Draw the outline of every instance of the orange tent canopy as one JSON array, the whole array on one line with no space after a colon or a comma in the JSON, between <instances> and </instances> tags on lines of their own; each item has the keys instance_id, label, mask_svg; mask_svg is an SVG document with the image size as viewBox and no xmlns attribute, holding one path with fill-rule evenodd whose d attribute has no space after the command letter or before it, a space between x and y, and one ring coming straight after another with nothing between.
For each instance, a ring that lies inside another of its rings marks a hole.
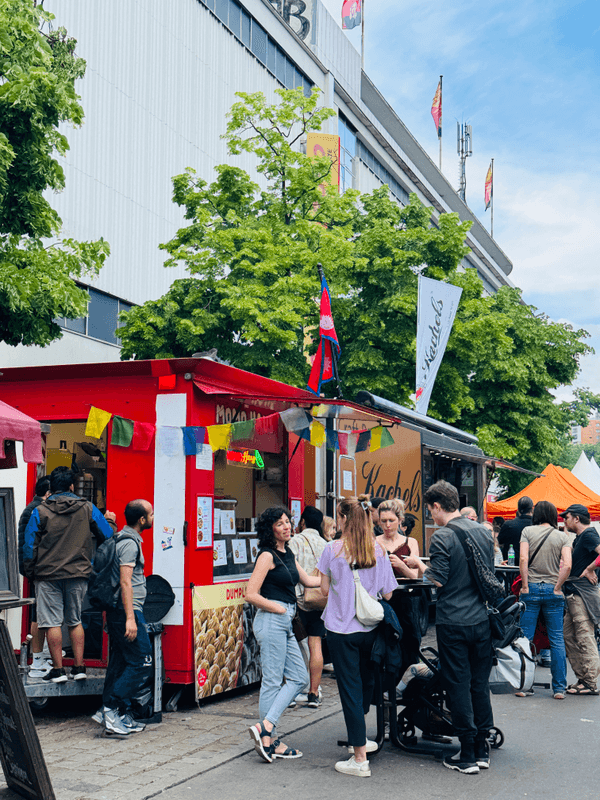
<instances>
[{"instance_id":1,"label":"orange tent canopy","mask_svg":"<svg viewBox=\"0 0 600 800\"><path fill-rule=\"evenodd\" d=\"M507 519L516 517L518 500L524 496L530 497L534 504L541 500L546 500L552 502L560 513L574 503L580 503L588 508L591 518L600 518L600 495L596 494L577 478L567 469L549 464L541 476L537 478L520 492L511 497L495 503L487 503L486 514L489 519L495 516L502 516Z\"/></svg>"}]
</instances>

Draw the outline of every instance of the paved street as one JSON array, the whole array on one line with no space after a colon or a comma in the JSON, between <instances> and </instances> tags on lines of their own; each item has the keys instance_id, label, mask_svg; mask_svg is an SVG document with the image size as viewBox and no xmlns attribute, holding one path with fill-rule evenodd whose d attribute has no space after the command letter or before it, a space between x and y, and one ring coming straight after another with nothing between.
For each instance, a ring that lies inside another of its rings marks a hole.
<instances>
[{"instance_id":1,"label":"paved street","mask_svg":"<svg viewBox=\"0 0 600 800\"><path fill-rule=\"evenodd\" d=\"M336 774L332 764L346 754L336 744L345 732L334 679L323 678L324 703L318 711L300 707L285 713L281 727L290 743L304 752L303 759L265 764L255 754L246 729L257 717L257 690L244 696L164 714L164 721L129 741L109 740L100 737L100 729L88 716L97 708L93 702L35 717L57 800L142 800L159 796L163 800L180 800L201 796L215 798L275 798L305 794L307 786L325 786L333 798L369 797L401 790L406 797L441 798L471 798L522 797L532 800L577 796L578 800L598 796L595 764L600 743L600 698L571 697L562 702L552 700L549 689L537 689L534 697L522 699L500 694L493 698L496 723L507 736L503 748L493 752L493 768L474 777L451 772L432 758L401 754L387 744L381 754L372 760L373 777L366 781ZM20 800L1 783L0 800ZM546 680L549 672L538 668L538 680Z\"/></svg>"}]
</instances>

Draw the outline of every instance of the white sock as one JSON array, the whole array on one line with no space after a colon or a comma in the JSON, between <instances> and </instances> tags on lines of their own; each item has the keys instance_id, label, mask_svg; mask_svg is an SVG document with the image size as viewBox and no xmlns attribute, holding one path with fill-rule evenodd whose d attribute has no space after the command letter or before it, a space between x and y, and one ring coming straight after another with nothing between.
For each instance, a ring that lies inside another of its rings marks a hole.
<instances>
[{"instance_id":1,"label":"white sock","mask_svg":"<svg viewBox=\"0 0 600 800\"><path fill-rule=\"evenodd\" d=\"M43 665L44 660L44 656L43 652L39 653L33 653L33 665L37 667L39 667Z\"/></svg>"}]
</instances>

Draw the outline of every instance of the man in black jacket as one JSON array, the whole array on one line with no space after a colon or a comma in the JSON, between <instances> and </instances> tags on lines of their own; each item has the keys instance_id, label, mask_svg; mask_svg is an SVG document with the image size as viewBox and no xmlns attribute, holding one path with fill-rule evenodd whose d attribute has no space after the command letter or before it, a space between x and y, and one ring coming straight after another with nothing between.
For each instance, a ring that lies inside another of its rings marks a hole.
<instances>
[{"instance_id":1,"label":"man in black jacket","mask_svg":"<svg viewBox=\"0 0 600 800\"><path fill-rule=\"evenodd\" d=\"M43 677L51 668L49 651L44 655L45 631L39 629L36 617L36 607L34 603L30 608L30 614L31 624L30 631L32 638L32 649L33 661L29 673L30 677ZM18 525L18 548L19 568L20 574L25 575L23 561L23 550L25 530L33 512L50 494L50 476L46 475L38 479L35 488L35 496L22 512ZM34 583L30 581L30 596L34 596Z\"/></svg>"},{"instance_id":2,"label":"man in black jacket","mask_svg":"<svg viewBox=\"0 0 600 800\"><path fill-rule=\"evenodd\" d=\"M504 560L508 559L508 551L511 544L515 554L515 565L519 566L520 544L521 534L524 528L532 525L533 502L529 496L524 496L519 499L517 507L517 518L504 522L501 528L498 537L498 542L502 550Z\"/></svg>"},{"instance_id":3,"label":"man in black jacket","mask_svg":"<svg viewBox=\"0 0 600 800\"><path fill-rule=\"evenodd\" d=\"M455 487L443 480L432 485L423 495L423 501L428 507L433 520L438 527L431 538L429 551L430 561L426 571L427 576L438 588L436 615L437 642L440 659L440 669L447 693L453 723L462 748L458 755L444 758L444 766L465 774L472 774L489 767L490 761L487 738L493 725L493 717L490 697L489 678L493 655L490 626L486 608L479 589L472 576L461 541L451 525L461 529L479 550L482 561L493 571L493 541L487 530L482 526L462 516L459 511L459 496ZM406 563L422 572L425 566L418 558L408 557Z\"/></svg>"}]
</instances>

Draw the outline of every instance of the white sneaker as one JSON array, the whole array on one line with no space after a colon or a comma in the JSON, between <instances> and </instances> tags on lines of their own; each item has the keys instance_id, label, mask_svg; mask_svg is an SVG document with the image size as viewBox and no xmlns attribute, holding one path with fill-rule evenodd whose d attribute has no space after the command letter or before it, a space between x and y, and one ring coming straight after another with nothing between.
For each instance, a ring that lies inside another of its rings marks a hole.
<instances>
[{"instance_id":1,"label":"white sneaker","mask_svg":"<svg viewBox=\"0 0 600 800\"><path fill-rule=\"evenodd\" d=\"M358 777L371 777L371 772L368 759L361 763L356 763L354 756L352 756L346 761L340 761L335 764L335 770L341 773L351 775Z\"/></svg>"},{"instance_id":2,"label":"white sneaker","mask_svg":"<svg viewBox=\"0 0 600 800\"><path fill-rule=\"evenodd\" d=\"M132 729L126 727L121 717L116 709L111 709L104 707L104 723L105 729L104 734L108 736L113 736L117 738L123 738L133 733Z\"/></svg>"},{"instance_id":3,"label":"white sneaker","mask_svg":"<svg viewBox=\"0 0 600 800\"><path fill-rule=\"evenodd\" d=\"M103 725L104 723L104 708L102 705L91 717L91 719L99 724Z\"/></svg>"},{"instance_id":4,"label":"white sneaker","mask_svg":"<svg viewBox=\"0 0 600 800\"><path fill-rule=\"evenodd\" d=\"M301 702L299 703L304 703L308 702L308 693L301 693L297 695L295 699L296 703Z\"/></svg>"},{"instance_id":5,"label":"white sneaker","mask_svg":"<svg viewBox=\"0 0 600 800\"><path fill-rule=\"evenodd\" d=\"M28 672L28 676L32 678L43 678L52 668L52 664L45 661L41 662L33 663L30 667Z\"/></svg>"},{"instance_id":6,"label":"white sneaker","mask_svg":"<svg viewBox=\"0 0 600 800\"><path fill-rule=\"evenodd\" d=\"M366 752L369 753L378 751L378 746L376 742L367 739L366 746ZM350 754L354 754L354 746L348 746L348 751Z\"/></svg>"}]
</instances>

